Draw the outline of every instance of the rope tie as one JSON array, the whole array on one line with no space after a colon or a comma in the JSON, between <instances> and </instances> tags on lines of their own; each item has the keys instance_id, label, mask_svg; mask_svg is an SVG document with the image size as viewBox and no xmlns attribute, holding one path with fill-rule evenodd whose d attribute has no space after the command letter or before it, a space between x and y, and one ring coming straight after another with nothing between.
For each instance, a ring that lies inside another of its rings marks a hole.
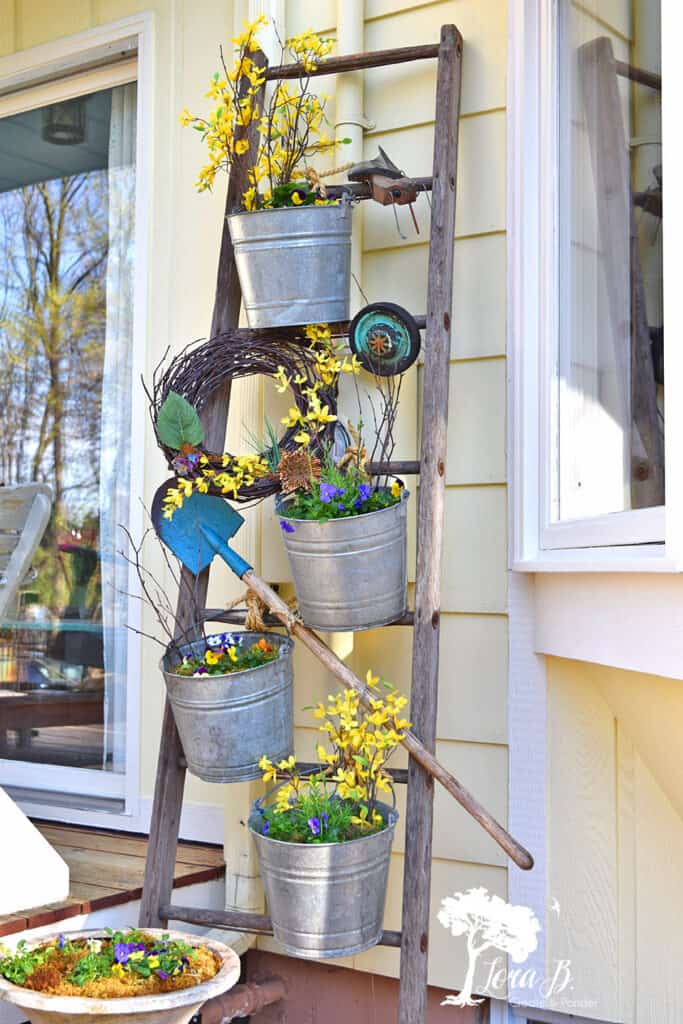
<instances>
[{"instance_id":1,"label":"rope tie","mask_svg":"<svg viewBox=\"0 0 683 1024\"><path fill-rule=\"evenodd\" d=\"M263 619L268 611L268 605L253 591L249 589L231 602L227 603L224 607L226 612L246 604L245 629L250 632L268 632L268 627ZM292 609L295 619L297 616L297 607L296 596L287 599L287 606Z\"/></svg>"},{"instance_id":2,"label":"rope tie","mask_svg":"<svg viewBox=\"0 0 683 1024\"><path fill-rule=\"evenodd\" d=\"M311 167L306 168L305 175L311 186L319 191L322 199L327 198L327 191L322 179L326 177L330 177L346 171L354 166L354 162L350 161L319 173L315 168Z\"/></svg>"}]
</instances>

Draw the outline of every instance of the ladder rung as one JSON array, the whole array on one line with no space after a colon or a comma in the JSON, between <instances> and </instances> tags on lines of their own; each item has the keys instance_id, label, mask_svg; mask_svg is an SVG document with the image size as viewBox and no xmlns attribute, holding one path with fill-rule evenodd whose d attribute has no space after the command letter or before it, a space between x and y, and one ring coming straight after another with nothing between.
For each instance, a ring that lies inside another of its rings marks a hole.
<instances>
[{"instance_id":1,"label":"ladder rung","mask_svg":"<svg viewBox=\"0 0 683 1024\"><path fill-rule=\"evenodd\" d=\"M270 917L266 915L248 912L224 910L220 911L169 904L160 906L159 915L164 920L180 921L197 925L230 929L243 932L257 934L272 935L272 927ZM379 944L394 947L401 946L401 933L397 931L383 931Z\"/></svg>"},{"instance_id":2,"label":"ladder rung","mask_svg":"<svg viewBox=\"0 0 683 1024\"><path fill-rule=\"evenodd\" d=\"M392 778L393 782L397 784L408 784L408 769L386 769L388 773ZM311 772L320 769L320 764L313 762L296 762L297 769L302 772ZM178 761L180 768L187 768L187 761L184 755L181 755Z\"/></svg>"},{"instance_id":3,"label":"ladder rung","mask_svg":"<svg viewBox=\"0 0 683 1024\"><path fill-rule=\"evenodd\" d=\"M265 80L275 80L334 74L439 57L440 43L436 43L338 56L325 59L312 70L308 70L300 63L268 67L265 71Z\"/></svg>"},{"instance_id":4,"label":"ladder rung","mask_svg":"<svg viewBox=\"0 0 683 1024\"><path fill-rule=\"evenodd\" d=\"M239 625L243 625L247 615L247 609L206 609L203 614L204 621L218 622ZM386 624L392 626L410 626L414 624L414 612L408 611L405 615L391 623ZM264 625L271 627L283 627L282 622L274 616L267 614L263 616Z\"/></svg>"},{"instance_id":5,"label":"ladder rung","mask_svg":"<svg viewBox=\"0 0 683 1024\"><path fill-rule=\"evenodd\" d=\"M407 784L408 780L408 769L388 769L385 770L392 778L393 782L400 784ZM316 762L302 762L296 761L296 768L302 772L314 772L322 767Z\"/></svg>"},{"instance_id":6,"label":"ladder rung","mask_svg":"<svg viewBox=\"0 0 683 1024\"><path fill-rule=\"evenodd\" d=\"M416 460L406 460L402 461L380 461L367 463L366 470L372 475L419 475L420 471L420 462Z\"/></svg>"}]
</instances>

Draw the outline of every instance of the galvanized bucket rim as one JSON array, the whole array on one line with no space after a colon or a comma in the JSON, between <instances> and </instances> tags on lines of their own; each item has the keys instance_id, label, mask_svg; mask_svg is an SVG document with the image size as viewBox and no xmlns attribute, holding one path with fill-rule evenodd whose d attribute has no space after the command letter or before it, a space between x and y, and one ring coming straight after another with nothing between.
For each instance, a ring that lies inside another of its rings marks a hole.
<instances>
[{"instance_id":1,"label":"galvanized bucket rim","mask_svg":"<svg viewBox=\"0 0 683 1024\"><path fill-rule=\"evenodd\" d=\"M240 219L246 217L252 217L256 214L289 213L293 212L298 214L304 211L311 210L315 210L319 215L322 210L336 212L340 210L353 210L353 203L341 201L339 203L323 206L299 206L268 208L250 211L239 211L230 214L226 214L226 220L229 222L234 219Z\"/></svg>"},{"instance_id":2,"label":"galvanized bucket rim","mask_svg":"<svg viewBox=\"0 0 683 1024\"><path fill-rule=\"evenodd\" d=\"M304 849L326 849L342 847L349 847L356 843L369 841L395 828L400 816L398 810L380 801L376 802L375 807L382 810L385 814L385 828L372 834L338 842L308 844L302 843L294 843L284 840L274 839L257 831L252 825L252 817L259 812L259 806L265 798L259 798L253 802L252 811L246 824L250 832L265 842L290 847L300 847Z\"/></svg>"},{"instance_id":3,"label":"galvanized bucket rim","mask_svg":"<svg viewBox=\"0 0 683 1024\"><path fill-rule=\"evenodd\" d=\"M404 488L401 493L400 499L394 505L379 509L344 517L336 517L326 520L304 519L297 518L287 515L282 509L286 506L286 502L294 499L277 496L275 502L276 510L279 517L291 522L304 523L316 523L321 526L325 526L334 523L348 522L361 520L367 517L374 516L384 513L388 513L393 511L409 498L410 492ZM386 491L390 489L385 487L380 489Z\"/></svg>"},{"instance_id":4,"label":"galvanized bucket rim","mask_svg":"<svg viewBox=\"0 0 683 1024\"><path fill-rule=\"evenodd\" d=\"M290 636L285 636L271 632L249 631L241 631L238 635L260 637L271 637L278 641L278 657L261 665L245 669L224 673L209 674L201 677L203 682L222 682L227 679L233 679L246 676L250 673L254 673L273 665L282 657L288 656L293 651L294 643ZM197 677L181 675L173 671L180 662L170 668L165 668L164 661L169 656L167 651L162 658L159 664L161 672L165 675L171 675L184 682L190 682ZM192 642L181 645L181 649L192 646ZM211 636L218 636L222 634L211 634ZM194 641L198 644L203 641Z\"/></svg>"}]
</instances>

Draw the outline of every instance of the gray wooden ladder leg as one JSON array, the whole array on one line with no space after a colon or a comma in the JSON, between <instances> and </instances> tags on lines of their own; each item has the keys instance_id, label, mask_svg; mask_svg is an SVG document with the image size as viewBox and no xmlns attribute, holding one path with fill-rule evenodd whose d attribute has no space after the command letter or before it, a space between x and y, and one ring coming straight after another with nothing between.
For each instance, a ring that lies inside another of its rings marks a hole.
<instances>
[{"instance_id":1,"label":"gray wooden ladder leg","mask_svg":"<svg viewBox=\"0 0 683 1024\"><path fill-rule=\"evenodd\" d=\"M442 542L444 510L456 196L456 185L462 52L462 38L456 27L449 24L442 29L438 62L431 222L421 444L421 459L417 547L418 554L415 603L411 698L411 717L416 734L432 753L436 740ZM410 758L407 799L400 976L399 1024L420 1024L425 1020L427 981L433 808L433 779Z\"/></svg>"}]
</instances>

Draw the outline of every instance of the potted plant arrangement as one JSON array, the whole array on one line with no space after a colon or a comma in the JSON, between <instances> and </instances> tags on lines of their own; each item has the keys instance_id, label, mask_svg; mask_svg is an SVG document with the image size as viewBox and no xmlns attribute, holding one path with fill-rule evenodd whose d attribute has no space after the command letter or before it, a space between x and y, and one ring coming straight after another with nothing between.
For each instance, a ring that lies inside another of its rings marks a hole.
<instances>
[{"instance_id":1,"label":"potted plant arrangement","mask_svg":"<svg viewBox=\"0 0 683 1024\"><path fill-rule=\"evenodd\" d=\"M196 410L183 396L171 389L157 389L155 427L159 441L169 454L177 453L171 463L178 477L165 493L162 515L170 519L193 493L210 493L241 501L279 492L277 507L301 615L306 625L328 631L363 630L397 621L407 608L407 492L399 479L372 478L366 470L367 453L361 437L363 423L349 426L346 449L335 456L335 436L329 427L339 430L338 417L326 397L335 392L342 373L355 379L361 367L356 356L345 353L341 343L333 338L328 324L307 325L304 334L308 344L304 350L314 369L305 377L289 364L270 371L280 394L291 390L297 397L282 420L286 433L280 440L272 424L266 424L267 445L261 453L242 456L214 455L202 450L203 434ZM398 411L398 389L378 389L381 405L373 415L379 425L372 458L390 461L394 445L393 427ZM183 376L167 373L166 383L179 381L187 387Z\"/></svg>"},{"instance_id":2,"label":"potted plant arrangement","mask_svg":"<svg viewBox=\"0 0 683 1024\"><path fill-rule=\"evenodd\" d=\"M190 771L207 782L234 782L260 778L258 762L264 738L268 737L283 758L293 750L293 699L292 640L276 633L244 632L217 634L166 652L161 664L169 699Z\"/></svg>"},{"instance_id":3,"label":"potted plant arrangement","mask_svg":"<svg viewBox=\"0 0 683 1024\"><path fill-rule=\"evenodd\" d=\"M381 938L391 848L398 813L378 798L380 794L394 792L385 764L411 724L400 715L408 700L388 685L386 696L376 695L370 711L361 709L357 692L348 689L312 710L329 745L318 745L321 770L305 778L298 775L293 758L274 763L265 755L261 761L264 781L276 781L274 802L257 801L247 824L255 842L274 935L289 954L315 959L349 956L372 947ZM380 681L368 671L367 684L376 689Z\"/></svg>"},{"instance_id":4,"label":"potted plant arrangement","mask_svg":"<svg viewBox=\"0 0 683 1024\"><path fill-rule=\"evenodd\" d=\"M181 572L176 573L164 549L168 569L184 599L186 618L181 624L163 588L143 564L143 549L148 531L137 546L128 534L130 555L122 552L137 572L144 600L154 611L166 639L150 636L164 647L161 668L189 770L205 781L218 783L244 781L261 777L258 762L265 739L282 758L288 756L294 748L293 727L293 693L292 640L280 634L256 630L206 635L204 615L200 608L195 591Z\"/></svg>"},{"instance_id":5,"label":"potted plant arrangement","mask_svg":"<svg viewBox=\"0 0 683 1024\"><path fill-rule=\"evenodd\" d=\"M239 978L240 968L239 958L228 946L199 936L153 929L120 931L101 929L40 937L35 943L19 942L14 952L0 952L0 998L21 1008L32 1024L83 1024L94 1019L106 1024L187 1024L203 1003L233 987Z\"/></svg>"},{"instance_id":6,"label":"potted plant arrangement","mask_svg":"<svg viewBox=\"0 0 683 1024\"><path fill-rule=\"evenodd\" d=\"M304 68L295 87L282 79L275 81L264 107L260 106L265 80L264 65L256 59L259 52L258 32L268 21L261 15L233 40L235 47L233 64L229 69L221 53L222 70L214 74L207 97L217 104L207 119L183 110L180 123L197 129L208 149L208 163L200 171L197 186L200 191L211 189L219 171L231 172L239 161L249 160L248 187L243 195L243 212L233 212L228 220L249 328L348 320L349 314L351 235L351 205L329 199L320 175L310 162L334 151L338 143L324 114L327 97L312 93L310 72L329 54L334 41L321 38L310 30L281 43L281 66L288 57Z\"/></svg>"},{"instance_id":7,"label":"potted plant arrangement","mask_svg":"<svg viewBox=\"0 0 683 1024\"><path fill-rule=\"evenodd\" d=\"M303 471L289 488L286 481L277 504L282 532L302 618L310 627L331 631L351 631L367 629L396 621L405 613L407 606L407 492L397 478L385 486L371 480L364 467L365 450L355 430L355 442L337 462L328 448L320 458L303 452L310 465L308 476Z\"/></svg>"}]
</instances>

